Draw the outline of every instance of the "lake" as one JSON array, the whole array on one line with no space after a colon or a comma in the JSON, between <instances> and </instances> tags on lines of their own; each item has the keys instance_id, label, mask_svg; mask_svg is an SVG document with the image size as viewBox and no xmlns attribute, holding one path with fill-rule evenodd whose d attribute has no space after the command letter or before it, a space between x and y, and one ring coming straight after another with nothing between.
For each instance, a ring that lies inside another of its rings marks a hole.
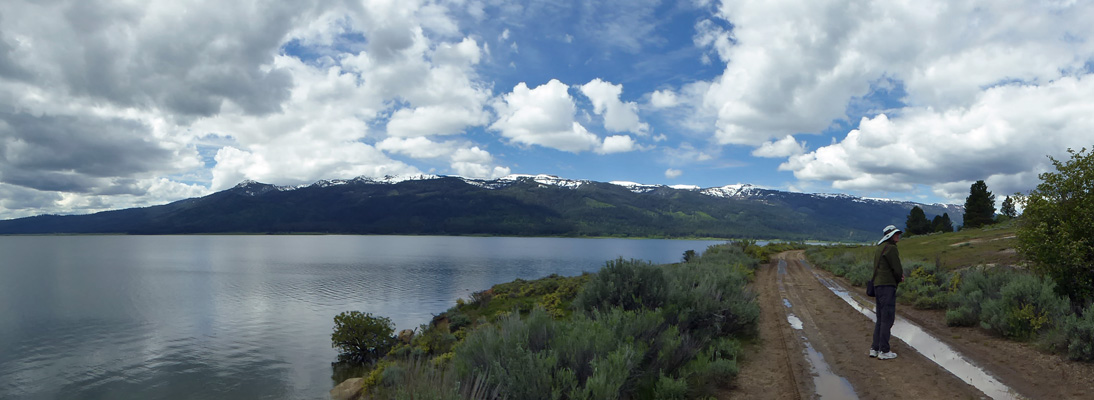
<instances>
[{"instance_id":1,"label":"lake","mask_svg":"<svg viewBox=\"0 0 1094 400\"><path fill-rule=\"evenodd\" d=\"M331 364L337 354L330 344L334 316L343 311L357 310L391 318L399 329L413 329L454 305L456 300L499 283L557 274L572 275L598 271L607 260L623 257L662 263L679 262L685 250L700 252L723 241L408 236L0 236L0 399L326 399L333 385Z\"/></svg>"}]
</instances>

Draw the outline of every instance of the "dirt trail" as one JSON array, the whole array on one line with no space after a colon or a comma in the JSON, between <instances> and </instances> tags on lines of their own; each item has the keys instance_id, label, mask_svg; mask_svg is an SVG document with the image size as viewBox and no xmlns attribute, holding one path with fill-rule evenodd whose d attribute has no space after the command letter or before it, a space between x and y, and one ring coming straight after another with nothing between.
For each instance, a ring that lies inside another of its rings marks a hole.
<instances>
[{"instance_id":1,"label":"dirt trail","mask_svg":"<svg viewBox=\"0 0 1094 400\"><path fill-rule=\"evenodd\" d=\"M804 253L797 251L778 255L782 261L763 266L758 270L754 287L761 310L760 343L745 354L735 388L722 398L771 399L803 398L920 399L969 399L990 398L983 392L921 354L895 336L891 342L893 351L900 355L896 360L876 360L867 356L872 336L873 322L822 284L821 279L834 281L848 289L850 285L826 272L811 268L802 261ZM1094 365L1069 362L1057 356L1040 353L1028 345L993 338L975 328L950 328L945 326L942 313L919 311L898 304L898 314L944 343L1008 388L1012 397L1029 399L1094 398Z\"/></svg>"}]
</instances>

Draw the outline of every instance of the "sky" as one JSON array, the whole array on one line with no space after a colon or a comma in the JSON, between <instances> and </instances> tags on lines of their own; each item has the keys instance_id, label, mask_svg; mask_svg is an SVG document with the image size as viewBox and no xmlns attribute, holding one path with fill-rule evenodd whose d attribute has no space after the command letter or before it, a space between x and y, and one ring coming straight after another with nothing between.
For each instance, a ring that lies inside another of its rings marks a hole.
<instances>
[{"instance_id":1,"label":"sky","mask_svg":"<svg viewBox=\"0 0 1094 400\"><path fill-rule=\"evenodd\" d=\"M1052 170L1051 158L1068 160L1068 151L1094 146L1094 3L1084 1L712 0L511 1L489 0L234 0L110 1L102 0L4 1L0 5L0 220L43 214L75 214L156 205L226 190L247 179L280 185L306 185L320 180L429 174L491 179L513 174L548 174L571 179L712 187L744 183L779 190L962 204L973 182L984 179L998 199L1035 188L1040 173Z\"/></svg>"}]
</instances>

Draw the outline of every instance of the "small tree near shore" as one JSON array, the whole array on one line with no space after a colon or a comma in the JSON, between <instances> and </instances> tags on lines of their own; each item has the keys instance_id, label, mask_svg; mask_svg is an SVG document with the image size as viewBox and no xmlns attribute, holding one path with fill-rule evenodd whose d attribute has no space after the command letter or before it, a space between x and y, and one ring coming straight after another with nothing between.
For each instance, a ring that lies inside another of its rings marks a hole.
<instances>
[{"instance_id":1,"label":"small tree near shore","mask_svg":"<svg viewBox=\"0 0 1094 400\"><path fill-rule=\"evenodd\" d=\"M364 364L373 362L384 356L395 343L394 330L394 325L390 319L385 317L375 317L370 314L357 311L342 312L334 318L335 326L331 337L332 347L340 349L339 361Z\"/></svg>"}]
</instances>

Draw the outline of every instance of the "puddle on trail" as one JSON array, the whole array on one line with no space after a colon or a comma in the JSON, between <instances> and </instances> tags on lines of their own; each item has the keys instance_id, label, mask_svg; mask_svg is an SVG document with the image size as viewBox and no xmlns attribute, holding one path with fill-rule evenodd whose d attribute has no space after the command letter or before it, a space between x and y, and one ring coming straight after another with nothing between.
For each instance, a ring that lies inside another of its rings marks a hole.
<instances>
[{"instance_id":1,"label":"puddle on trail","mask_svg":"<svg viewBox=\"0 0 1094 400\"><path fill-rule=\"evenodd\" d=\"M1012 389L1003 384L944 343L929 334L921 328L898 315L892 330L893 336L899 338L917 351L969 384L977 388L992 399L1024 399ZM857 298L837 283L820 275L807 262L801 261L804 266L810 270L819 281L831 291L861 313L865 315L872 321L876 321L873 305Z\"/></svg>"},{"instance_id":2,"label":"puddle on trail","mask_svg":"<svg viewBox=\"0 0 1094 400\"><path fill-rule=\"evenodd\" d=\"M791 313L792 314L788 314L787 319L792 328L796 330L803 330L803 323L798 317Z\"/></svg>"},{"instance_id":3,"label":"puddle on trail","mask_svg":"<svg viewBox=\"0 0 1094 400\"><path fill-rule=\"evenodd\" d=\"M807 340L805 342L807 357L810 362L814 367L814 383L817 395L822 399L826 398L843 399L856 399L858 398L851 384L847 379L832 372L825 361L823 355L815 350Z\"/></svg>"},{"instance_id":4,"label":"puddle on trail","mask_svg":"<svg viewBox=\"0 0 1094 400\"><path fill-rule=\"evenodd\" d=\"M788 322L792 328L803 333L798 338L804 346L805 359L810 365L816 395L821 399L858 399L853 387L847 379L834 373L820 352L815 350L804 333L804 326L802 320L788 311L787 318ZM778 274L777 282L784 305L789 309L792 305L788 298L783 282L783 277L786 273L786 260L780 260L778 266Z\"/></svg>"}]
</instances>

